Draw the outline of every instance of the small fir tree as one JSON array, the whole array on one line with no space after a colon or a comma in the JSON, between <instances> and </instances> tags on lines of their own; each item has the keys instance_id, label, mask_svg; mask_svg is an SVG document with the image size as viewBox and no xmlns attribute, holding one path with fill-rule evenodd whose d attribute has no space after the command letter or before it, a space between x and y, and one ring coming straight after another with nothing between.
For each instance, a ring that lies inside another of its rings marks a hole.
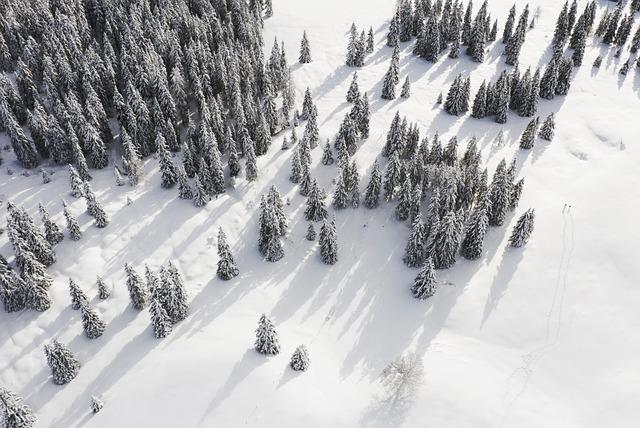
<instances>
[{"instance_id":1,"label":"small fir tree","mask_svg":"<svg viewBox=\"0 0 640 428\"><path fill-rule=\"evenodd\" d=\"M434 265L430 257L428 258L421 271L415 279L411 289L412 294L416 299L425 300L434 295L437 289L437 283L436 281Z\"/></svg>"},{"instance_id":2,"label":"small fir tree","mask_svg":"<svg viewBox=\"0 0 640 428\"><path fill-rule=\"evenodd\" d=\"M529 209L519 218L513 230L509 240L509 244L511 247L518 248L524 246L527 242L530 236L533 231L534 227L535 214L534 209Z\"/></svg>"},{"instance_id":3,"label":"small fir tree","mask_svg":"<svg viewBox=\"0 0 640 428\"><path fill-rule=\"evenodd\" d=\"M306 371L309 367L310 362L307 348L303 345L299 345L296 349L293 354L290 361L290 367L295 371Z\"/></svg>"},{"instance_id":4,"label":"small fir tree","mask_svg":"<svg viewBox=\"0 0 640 428\"><path fill-rule=\"evenodd\" d=\"M64 345L55 339L52 340L52 341L44 346L44 351L47 361L52 373L53 381L56 385L62 385L68 383L76 377L80 367L80 363L74 354Z\"/></svg>"},{"instance_id":5,"label":"small fir tree","mask_svg":"<svg viewBox=\"0 0 640 428\"><path fill-rule=\"evenodd\" d=\"M255 349L260 353L270 355L277 355L280 351L280 345L278 335L273 324L270 319L268 319L264 313L260 318L258 327L256 331Z\"/></svg>"},{"instance_id":6,"label":"small fir tree","mask_svg":"<svg viewBox=\"0 0 640 428\"><path fill-rule=\"evenodd\" d=\"M303 35L302 37L300 49L299 62L302 64L306 64L311 62L312 61L309 42L306 33L306 31L303 31Z\"/></svg>"},{"instance_id":7,"label":"small fir tree","mask_svg":"<svg viewBox=\"0 0 640 428\"><path fill-rule=\"evenodd\" d=\"M239 274L239 271L234 260L229 244L227 242L226 235L221 228L219 228L218 237L218 255L219 259L217 265L217 276L223 280L229 280L235 277Z\"/></svg>"},{"instance_id":8,"label":"small fir tree","mask_svg":"<svg viewBox=\"0 0 640 428\"><path fill-rule=\"evenodd\" d=\"M91 308L86 304L81 307L82 320L83 328L85 335L88 339L94 339L100 337L103 333L106 326L104 322L97 312Z\"/></svg>"}]
</instances>

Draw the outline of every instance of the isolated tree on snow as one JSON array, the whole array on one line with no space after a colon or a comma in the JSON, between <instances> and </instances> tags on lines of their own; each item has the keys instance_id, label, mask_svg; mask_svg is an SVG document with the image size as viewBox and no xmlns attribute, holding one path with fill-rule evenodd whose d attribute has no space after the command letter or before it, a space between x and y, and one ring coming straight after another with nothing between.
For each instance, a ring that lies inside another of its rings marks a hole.
<instances>
[{"instance_id":1,"label":"isolated tree on snow","mask_svg":"<svg viewBox=\"0 0 640 428\"><path fill-rule=\"evenodd\" d=\"M290 366L293 370L298 371L305 371L308 369L310 362L307 348L303 345L299 345L296 349L293 354L290 361Z\"/></svg>"},{"instance_id":2,"label":"isolated tree on snow","mask_svg":"<svg viewBox=\"0 0 640 428\"><path fill-rule=\"evenodd\" d=\"M52 246L56 245L64 239L64 235L56 223L51 220L50 215L42 204L39 204L39 210L41 214L44 225L45 231L45 237L47 241Z\"/></svg>"},{"instance_id":3,"label":"isolated tree on snow","mask_svg":"<svg viewBox=\"0 0 640 428\"><path fill-rule=\"evenodd\" d=\"M86 337L90 339L94 339L102 335L106 326L102 319L96 311L89 307L88 303L81 306L81 309L83 329Z\"/></svg>"},{"instance_id":4,"label":"isolated tree on snow","mask_svg":"<svg viewBox=\"0 0 640 428\"><path fill-rule=\"evenodd\" d=\"M80 367L80 363L74 354L66 346L55 339L52 340L52 341L44 346L44 352L47 359L47 363L51 370L53 378L53 382L58 385L62 385L68 383L76 377Z\"/></svg>"},{"instance_id":5,"label":"isolated tree on snow","mask_svg":"<svg viewBox=\"0 0 640 428\"><path fill-rule=\"evenodd\" d=\"M513 230L509 240L509 246L517 248L524 246L527 242L530 236L533 231L534 227L535 214L534 209L529 209L520 217Z\"/></svg>"},{"instance_id":6,"label":"isolated tree on snow","mask_svg":"<svg viewBox=\"0 0 640 428\"><path fill-rule=\"evenodd\" d=\"M555 118L554 113L551 113L544 121L539 133L539 137L547 141L552 141L554 136L555 128Z\"/></svg>"},{"instance_id":7,"label":"isolated tree on snow","mask_svg":"<svg viewBox=\"0 0 640 428\"><path fill-rule=\"evenodd\" d=\"M148 291L138 273L129 264L125 264L125 271L127 278L126 282L132 304L133 307L138 310L142 310L147 305L148 297Z\"/></svg>"},{"instance_id":8,"label":"isolated tree on snow","mask_svg":"<svg viewBox=\"0 0 640 428\"><path fill-rule=\"evenodd\" d=\"M102 277L98 276L97 275L96 283L98 290L98 295L99 299L104 300L108 298L109 297L111 293Z\"/></svg>"},{"instance_id":9,"label":"isolated tree on snow","mask_svg":"<svg viewBox=\"0 0 640 428\"><path fill-rule=\"evenodd\" d=\"M84 306L88 305L89 301L86 295L73 280L73 279L69 278L69 288L71 299L72 305L72 309L77 310L81 309Z\"/></svg>"},{"instance_id":10,"label":"isolated tree on snow","mask_svg":"<svg viewBox=\"0 0 640 428\"><path fill-rule=\"evenodd\" d=\"M92 411L94 414L100 412L103 407L104 407L104 403L98 397L92 396L91 399L91 407Z\"/></svg>"},{"instance_id":11,"label":"isolated tree on snow","mask_svg":"<svg viewBox=\"0 0 640 428\"><path fill-rule=\"evenodd\" d=\"M22 398L18 395L4 388L0 388L0 421L3 421L6 428L32 428L37 421L37 419L30 407L22 402Z\"/></svg>"},{"instance_id":12,"label":"isolated tree on snow","mask_svg":"<svg viewBox=\"0 0 640 428\"><path fill-rule=\"evenodd\" d=\"M219 228L218 237L218 255L219 259L217 265L217 275L220 279L229 280L233 278L239 274L239 271L234 260L229 244L227 242L226 236L221 227Z\"/></svg>"},{"instance_id":13,"label":"isolated tree on snow","mask_svg":"<svg viewBox=\"0 0 640 428\"><path fill-rule=\"evenodd\" d=\"M260 353L270 355L277 355L280 351L280 345L278 335L273 324L270 319L268 319L264 313L260 318L258 327L256 333L255 348Z\"/></svg>"},{"instance_id":14,"label":"isolated tree on snow","mask_svg":"<svg viewBox=\"0 0 640 428\"><path fill-rule=\"evenodd\" d=\"M434 265L431 258L428 258L421 271L415 279L411 289L413 296L417 299L424 300L434 295L437 289L437 283L436 281Z\"/></svg>"},{"instance_id":15,"label":"isolated tree on snow","mask_svg":"<svg viewBox=\"0 0 640 428\"><path fill-rule=\"evenodd\" d=\"M309 42L307 38L306 31L304 31L302 37L300 49L299 62L303 64L309 63L312 61Z\"/></svg>"}]
</instances>

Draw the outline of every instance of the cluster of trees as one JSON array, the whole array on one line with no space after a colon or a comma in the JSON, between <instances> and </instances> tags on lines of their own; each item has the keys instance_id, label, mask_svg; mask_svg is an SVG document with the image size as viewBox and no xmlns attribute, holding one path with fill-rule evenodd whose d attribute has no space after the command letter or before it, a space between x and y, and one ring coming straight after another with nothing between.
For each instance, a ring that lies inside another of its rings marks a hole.
<instances>
[{"instance_id":1,"label":"cluster of trees","mask_svg":"<svg viewBox=\"0 0 640 428\"><path fill-rule=\"evenodd\" d=\"M109 152L121 153L122 159L114 165L117 184L137 184L143 177L142 158L157 153L160 165L163 189L178 185L180 198L193 199L195 205L202 206L212 197L225 191L224 161L232 178L240 173L239 158L246 157L246 179L251 180L257 176L256 156L264 154L270 145L272 136L291 123L294 93L284 49L276 41L270 57L266 61L263 54L262 19L272 13L271 2L262 0L193 3L181 0L161 6L146 2L91 2L91 8L79 0L40 4L21 0L0 5L2 16L12 18L0 21L0 71L16 73L17 92L0 72L0 130L8 131L16 157L27 168L36 167L43 158L59 164L69 164L76 194L82 194L81 183L92 179L88 168L105 168L109 163ZM182 165L177 165L172 158L177 151L182 151ZM307 43L302 50L303 60L309 59ZM110 127L111 117L116 119L117 129ZM23 125L30 129L30 137L22 130Z\"/></svg>"},{"instance_id":2,"label":"cluster of trees","mask_svg":"<svg viewBox=\"0 0 640 428\"><path fill-rule=\"evenodd\" d=\"M562 56L561 51L556 51L543 73L539 68L533 74L530 67L522 74L517 66L510 72L503 71L495 83L483 81L475 95L471 109L471 116L475 118L493 117L497 123L506 123L508 119L508 111L512 110L522 117L533 117L537 113L539 98L552 99L557 95L566 95L570 89L571 83L573 60L567 56ZM470 79L459 74L451 85L444 104L444 109L448 114L455 115L465 114L469 110L470 88Z\"/></svg>"},{"instance_id":3,"label":"cluster of trees","mask_svg":"<svg viewBox=\"0 0 640 428\"><path fill-rule=\"evenodd\" d=\"M453 0L440 1L420 0L400 0L390 23L387 38L387 46L395 47L401 42L411 41L415 36L416 40L413 53L430 62L437 62L441 54L450 47L449 54L450 58L458 58L462 45L467 46L466 54L476 62L483 62L487 43L496 41L498 28L497 20L493 20L488 12L488 2L485 0L478 11L473 16L473 2L469 1L465 8L464 1Z\"/></svg>"},{"instance_id":4,"label":"cluster of trees","mask_svg":"<svg viewBox=\"0 0 640 428\"><path fill-rule=\"evenodd\" d=\"M259 320L258 328L256 330L255 349L260 353L268 355L276 355L280 353L281 347L278 334L272 321L263 313ZM296 371L306 371L310 364L308 350L305 345L300 345L295 349L290 361L290 367Z\"/></svg>"},{"instance_id":5,"label":"cluster of trees","mask_svg":"<svg viewBox=\"0 0 640 428\"><path fill-rule=\"evenodd\" d=\"M182 276L175 265L170 260L166 266L162 266L157 273L152 271L149 267L145 265L145 277L144 281L132 266L126 264L124 269L127 277L126 283L129 293L132 305L136 310L141 310L148 305L154 335L158 338L164 338L170 334L174 325L188 317L188 297Z\"/></svg>"},{"instance_id":6,"label":"cluster of trees","mask_svg":"<svg viewBox=\"0 0 640 428\"><path fill-rule=\"evenodd\" d=\"M610 45L619 46L615 55L618 57L622 54L623 47L629 38L635 21L635 14L640 8L640 1L634 0L629 3L630 9L628 13L623 15L626 2L618 2L617 6L613 10L607 9L602 16L595 31L595 37L601 37L603 43ZM633 37L629 49L632 54L636 54L640 46L640 28L638 28ZM633 61L632 56L629 56L620 69L620 74L627 74L631 62ZM599 56L594 64L595 68L600 66L601 59ZM640 57L636 61L637 66L640 67Z\"/></svg>"},{"instance_id":7,"label":"cluster of trees","mask_svg":"<svg viewBox=\"0 0 640 428\"><path fill-rule=\"evenodd\" d=\"M359 34L355 23L352 23L350 30L349 41L348 41L346 57L346 65L350 67L363 67L365 59L367 55L373 53L374 49L374 35L371 27L366 35L363 29Z\"/></svg>"}]
</instances>

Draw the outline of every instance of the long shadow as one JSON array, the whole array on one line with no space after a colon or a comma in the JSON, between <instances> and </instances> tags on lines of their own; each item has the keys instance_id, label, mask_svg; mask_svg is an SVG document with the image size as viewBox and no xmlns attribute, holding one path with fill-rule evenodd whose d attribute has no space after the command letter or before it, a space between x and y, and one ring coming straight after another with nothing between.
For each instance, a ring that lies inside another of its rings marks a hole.
<instances>
[{"instance_id":1,"label":"long shadow","mask_svg":"<svg viewBox=\"0 0 640 428\"><path fill-rule=\"evenodd\" d=\"M222 404L231 394L236 387L254 370L261 365L267 362L267 357L259 354L256 350L249 348L245 352L241 360L236 363L226 381L216 392L216 393L208 407L202 416L200 421L204 422L209 414Z\"/></svg>"},{"instance_id":2,"label":"long shadow","mask_svg":"<svg viewBox=\"0 0 640 428\"><path fill-rule=\"evenodd\" d=\"M519 264L522 260L524 251L523 249L517 249L505 248L502 257L497 273L492 282L492 284L483 312L481 326L484 326L491 314L497 307L500 300L504 295L516 271Z\"/></svg>"}]
</instances>

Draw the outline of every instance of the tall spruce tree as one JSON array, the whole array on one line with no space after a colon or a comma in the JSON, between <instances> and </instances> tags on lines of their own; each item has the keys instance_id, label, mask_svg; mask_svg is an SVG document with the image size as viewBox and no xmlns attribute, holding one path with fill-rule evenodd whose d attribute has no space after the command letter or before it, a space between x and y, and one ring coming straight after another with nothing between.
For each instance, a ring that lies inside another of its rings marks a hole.
<instances>
[{"instance_id":1,"label":"tall spruce tree","mask_svg":"<svg viewBox=\"0 0 640 428\"><path fill-rule=\"evenodd\" d=\"M524 246L527 242L534 228L535 213L534 209L529 209L519 218L513 230L509 240L509 244L511 247L518 248Z\"/></svg>"},{"instance_id":2,"label":"tall spruce tree","mask_svg":"<svg viewBox=\"0 0 640 428\"><path fill-rule=\"evenodd\" d=\"M227 241L226 235L223 230L219 227L218 236L218 255L219 259L217 265L217 276L223 280L229 280L237 276L239 272L231 251L230 247Z\"/></svg>"},{"instance_id":3,"label":"tall spruce tree","mask_svg":"<svg viewBox=\"0 0 640 428\"><path fill-rule=\"evenodd\" d=\"M44 346L44 351L47 361L52 373L53 381L56 385L62 385L67 383L74 379L77 375L80 367L80 363L77 358L69 349L69 348L55 339Z\"/></svg>"}]
</instances>

